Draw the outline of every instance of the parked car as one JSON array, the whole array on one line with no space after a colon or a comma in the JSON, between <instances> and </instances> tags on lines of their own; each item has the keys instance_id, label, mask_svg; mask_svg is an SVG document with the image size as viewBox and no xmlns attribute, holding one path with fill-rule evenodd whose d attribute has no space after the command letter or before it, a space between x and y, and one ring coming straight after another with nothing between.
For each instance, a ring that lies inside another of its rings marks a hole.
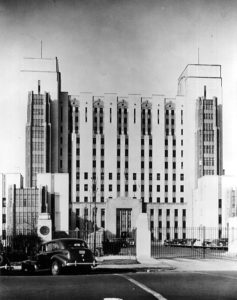
<instances>
[{"instance_id":1,"label":"parked car","mask_svg":"<svg viewBox=\"0 0 237 300\"><path fill-rule=\"evenodd\" d=\"M11 269L10 261L9 260L6 254L3 249L0 252L0 274L4 274L5 273L9 270Z\"/></svg>"},{"instance_id":2,"label":"parked car","mask_svg":"<svg viewBox=\"0 0 237 300\"><path fill-rule=\"evenodd\" d=\"M124 248L124 242L123 240L114 238L115 239L108 239L102 242L102 246L104 255L114 254L113 255L119 254L120 251L123 246Z\"/></svg>"},{"instance_id":3,"label":"parked car","mask_svg":"<svg viewBox=\"0 0 237 300\"><path fill-rule=\"evenodd\" d=\"M165 247L170 246L171 246L172 240L170 240L166 239L165 241L164 239L164 245Z\"/></svg>"},{"instance_id":4,"label":"parked car","mask_svg":"<svg viewBox=\"0 0 237 300\"><path fill-rule=\"evenodd\" d=\"M210 248L215 249L223 249L228 247L228 239L226 238L222 238L220 239L215 239L211 241Z\"/></svg>"},{"instance_id":5,"label":"parked car","mask_svg":"<svg viewBox=\"0 0 237 300\"><path fill-rule=\"evenodd\" d=\"M210 239L205 239L203 242L203 247L207 248L211 248L212 240Z\"/></svg>"},{"instance_id":6,"label":"parked car","mask_svg":"<svg viewBox=\"0 0 237 300\"><path fill-rule=\"evenodd\" d=\"M52 275L58 275L64 270L70 268L76 270L83 270L90 271L92 267L96 267L96 262L94 256L91 251L88 247L85 241L80 239L70 238L64 238L60 239L57 239L46 242L41 245L33 259L22 261L22 270L25 272L32 272L42 270L50 270Z\"/></svg>"}]
</instances>

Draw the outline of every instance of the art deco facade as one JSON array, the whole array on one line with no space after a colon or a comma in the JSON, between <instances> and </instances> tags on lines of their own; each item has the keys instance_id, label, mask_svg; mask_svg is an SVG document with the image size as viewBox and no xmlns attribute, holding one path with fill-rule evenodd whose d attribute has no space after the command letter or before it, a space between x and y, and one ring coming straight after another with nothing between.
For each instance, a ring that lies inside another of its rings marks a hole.
<instances>
[{"instance_id":1,"label":"art deco facade","mask_svg":"<svg viewBox=\"0 0 237 300\"><path fill-rule=\"evenodd\" d=\"M178 95L174 98L167 98L162 95L154 95L147 97L140 95L129 95L125 97L114 94L105 94L101 96L95 96L89 93L82 93L77 97L72 97L61 91L61 75L58 84L58 94L56 99L46 102L49 104L50 118L45 119L45 126L51 127L51 133L50 146L48 152L51 173L69 173L70 229L85 229L86 224L96 216L98 226L103 227L119 236L124 231L131 231L136 225L136 218L140 212L148 212L151 231L155 227L163 228L176 227L183 227L182 236L186 236L185 227L192 226L193 214L193 208L192 203L193 191L197 186L199 177L207 174L212 175L222 175L222 88L221 67L214 65L188 65L178 80ZM170 237L167 230L167 236L162 238ZM29 159L25 163L29 166Z\"/></svg>"}]
</instances>

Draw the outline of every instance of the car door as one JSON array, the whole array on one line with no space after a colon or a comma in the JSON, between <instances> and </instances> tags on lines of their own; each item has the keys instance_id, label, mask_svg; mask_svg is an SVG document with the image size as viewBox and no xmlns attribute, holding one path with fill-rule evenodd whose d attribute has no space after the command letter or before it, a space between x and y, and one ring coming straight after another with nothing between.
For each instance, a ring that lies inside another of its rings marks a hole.
<instances>
[{"instance_id":1,"label":"car door","mask_svg":"<svg viewBox=\"0 0 237 300\"><path fill-rule=\"evenodd\" d=\"M41 269L45 269L47 265L46 264L47 258L47 254L48 244L45 244L41 245L37 255L37 264L40 270Z\"/></svg>"}]
</instances>

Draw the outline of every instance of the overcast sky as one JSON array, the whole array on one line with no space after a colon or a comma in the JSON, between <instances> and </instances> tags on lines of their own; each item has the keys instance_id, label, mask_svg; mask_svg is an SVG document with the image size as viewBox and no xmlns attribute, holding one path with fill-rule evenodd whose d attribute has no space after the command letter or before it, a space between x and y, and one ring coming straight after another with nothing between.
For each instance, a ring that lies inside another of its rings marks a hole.
<instances>
[{"instance_id":1,"label":"overcast sky","mask_svg":"<svg viewBox=\"0 0 237 300\"><path fill-rule=\"evenodd\" d=\"M235 174L237 169L237 131L237 23L237 1L217 1L213 0L201 1L173 0L168 1L154 0L120 0L101 0L61 1L8 0L4 1L0 0L0 69L0 85L1 89L0 98L0 172L20 172L24 175L25 155L25 131L27 96L28 90L24 90L20 80L20 72L23 56L40 57L40 41L43 40L43 57L58 57L62 76L62 89L72 94L89 91L96 95L101 95L107 92L115 92L122 96L131 93L140 93L144 96L150 96L154 93L164 94L168 97L175 97L177 90L177 79L187 64L198 62L198 47L200 51L200 63L215 64L222 64L224 119L224 167L227 174Z\"/></svg>"}]
</instances>

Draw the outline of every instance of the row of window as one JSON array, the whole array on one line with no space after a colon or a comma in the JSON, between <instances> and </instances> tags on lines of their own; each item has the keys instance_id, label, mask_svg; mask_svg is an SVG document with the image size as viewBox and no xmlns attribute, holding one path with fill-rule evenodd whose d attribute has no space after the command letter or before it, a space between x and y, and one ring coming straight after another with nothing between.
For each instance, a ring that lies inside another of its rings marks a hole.
<instances>
[{"instance_id":1,"label":"row of window","mask_svg":"<svg viewBox=\"0 0 237 300\"><path fill-rule=\"evenodd\" d=\"M184 203L184 197L180 197L179 200L179 202L177 201L178 199L176 197L172 197L172 203L180 203ZM84 196L84 202L88 203L90 199L90 201L92 200L87 197L89 196ZM156 203L162 203L160 197L156 197ZM163 204L164 203L171 203L168 201L168 197L166 197L165 196ZM101 196L100 198L100 202L103 203L105 199L104 200L104 196ZM78 196L76 196L76 202L80 202L80 197ZM150 203L154 202L152 201L152 197L149 197L149 203ZM95 197L93 197L92 202L95 202L96 201ZM142 200L144 200L144 197L142 197ZM127 188L127 193L128 191L128 186Z\"/></svg>"},{"instance_id":2,"label":"row of window","mask_svg":"<svg viewBox=\"0 0 237 300\"><path fill-rule=\"evenodd\" d=\"M89 177L88 172L84 172L84 179L87 180L88 180ZM113 179L113 173L109 172L108 175L108 179L111 180ZM158 173L156 174L156 178L159 182L161 178L160 173ZM134 182L136 179L137 181L137 173L132 173ZM182 172L180 175L180 181L183 181L184 179L184 175ZM153 174L151 173L149 173L149 180L152 180L153 178ZM143 173L141 173L141 180L144 180L145 174ZM176 178L176 174L172 174L172 178L175 182ZM80 174L78 171L76 174L77 179L80 179ZM117 179L120 180L121 173L117 173ZM95 179L96 179L96 175L95 171L92 175L92 178ZM164 179L167 180L168 180L168 175L166 172ZM101 179L104 180L104 173L101 173ZM128 173L125 173L124 175L127 179L128 177Z\"/></svg>"},{"instance_id":3,"label":"row of window","mask_svg":"<svg viewBox=\"0 0 237 300\"><path fill-rule=\"evenodd\" d=\"M158 224L158 228L160 229L165 228L167 229L175 227L173 228L179 228L181 224L180 225L178 221L174 221L173 224L175 225L171 227L171 222L169 221L164 222L166 223L162 223L162 221L159 221ZM150 221L150 229L153 230L154 228L154 222L152 221ZM186 228L186 221L182 221L182 228Z\"/></svg>"},{"instance_id":4,"label":"row of window","mask_svg":"<svg viewBox=\"0 0 237 300\"><path fill-rule=\"evenodd\" d=\"M175 209L173 210L174 214L174 217L178 217L179 213L180 210L181 212L181 210ZM166 212L166 216L170 216L171 214L171 210L169 209L165 209L167 210L163 210L164 211ZM154 215L154 209L150 209L150 217L152 218ZM186 217L186 209L182 209L182 215L184 217ZM162 216L162 211L162 209L159 209L158 211L158 215L161 216Z\"/></svg>"}]
</instances>

